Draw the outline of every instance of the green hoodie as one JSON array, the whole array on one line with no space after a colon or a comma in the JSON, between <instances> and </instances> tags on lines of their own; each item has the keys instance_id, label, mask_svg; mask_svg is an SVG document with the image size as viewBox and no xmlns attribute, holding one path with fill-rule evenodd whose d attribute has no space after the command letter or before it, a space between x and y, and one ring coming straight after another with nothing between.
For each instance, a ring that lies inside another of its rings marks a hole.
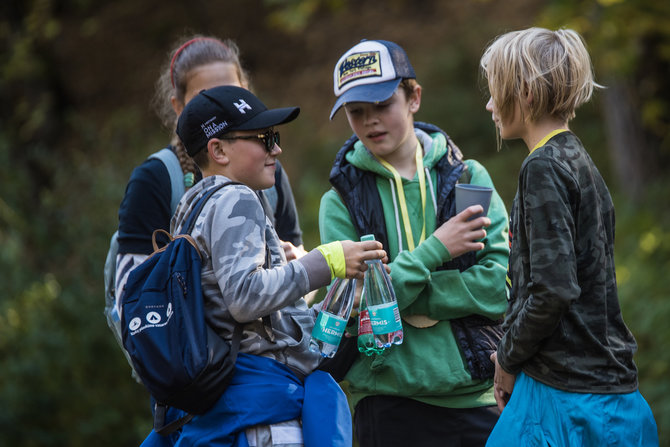
<instances>
[{"instance_id":1,"label":"green hoodie","mask_svg":"<svg viewBox=\"0 0 670 447\"><path fill-rule=\"evenodd\" d=\"M454 408L468 408L495 404L492 388L492 380L480 381L472 379L465 365L448 320L474 314L496 319L502 316L506 308L505 278L508 258L508 216L501 198L494 190L488 214L492 224L487 229L484 249L477 253L477 264L462 273L457 270L435 270L452 257L444 246L433 234L436 222L433 195L427 191L425 218L426 239L409 252L401 217L397 219L394 205L399 199L392 189L393 177L358 140L353 150L347 153L347 160L358 168L375 173L384 213L389 243L388 247L392 281L401 315L424 315L439 322L434 326L420 329L403 322L404 343L385 350L382 354L370 357L360 354L346 376L353 405L368 395L391 395L407 397L433 405ZM332 188L323 195L320 206L319 223L322 244L337 240L359 240L345 205L336 191ZM439 133L431 134L415 129L424 151L424 167L430 171L430 181L425 182L427 189L436 183L434 166L444 156L449 156L445 136ZM419 181L416 174L412 180L402 179L414 240L419 242L423 223ZM490 176L481 164L473 160L466 160L472 184L493 186ZM398 233L402 235L403 252L399 247Z\"/></svg>"}]
</instances>

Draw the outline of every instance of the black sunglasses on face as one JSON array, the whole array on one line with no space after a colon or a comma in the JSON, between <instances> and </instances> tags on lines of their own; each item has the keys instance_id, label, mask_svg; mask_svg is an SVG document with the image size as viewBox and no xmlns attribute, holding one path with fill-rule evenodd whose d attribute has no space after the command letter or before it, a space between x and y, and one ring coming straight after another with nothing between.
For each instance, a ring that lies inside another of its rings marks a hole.
<instances>
[{"instance_id":1,"label":"black sunglasses on face","mask_svg":"<svg viewBox=\"0 0 670 447\"><path fill-rule=\"evenodd\" d=\"M270 154L273 150L275 145L280 145L280 135L278 131L269 130L261 134L248 136L237 136L219 137L219 139L224 140L236 140L240 139L245 140L253 140L251 139L259 140L263 143L265 150Z\"/></svg>"}]
</instances>

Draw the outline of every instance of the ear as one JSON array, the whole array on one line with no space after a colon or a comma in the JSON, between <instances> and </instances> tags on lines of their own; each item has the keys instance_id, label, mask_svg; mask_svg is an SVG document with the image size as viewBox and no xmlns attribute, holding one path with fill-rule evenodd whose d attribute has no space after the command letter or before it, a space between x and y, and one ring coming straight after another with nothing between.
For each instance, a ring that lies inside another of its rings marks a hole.
<instances>
[{"instance_id":1,"label":"ear","mask_svg":"<svg viewBox=\"0 0 670 447\"><path fill-rule=\"evenodd\" d=\"M530 92L529 91L526 95L525 100L527 105L530 106L533 102L533 94Z\"/></svg>"},{"instance_id":2,"label":"ear","mask_svg":"<svg viewBox=\"0 0 670 447\"><path fill-rule=\"evenodd\" d=\"M420 107L422 90L421 86L417 84L414 89L414 90L408 99L410 113L417 113Z\"/></svg>"},{"instance_id":3,"label":"ear","mask_svg":"<svg viewBox=\"0 0 670 447\"><path fill-rule=\"evenodd\" d=\"M228 148L223 142L223 141L217 138L213 138L208 141L207 150L209 154L211 161L219 165L224 166L229 164L230 160L227 153Z\"/></svg>"},{"instance_id":4,"label":"ear","mask_svg":"<svg viewBox=\"0 0 670 447\"><path fill-rule=\"evenodd\" d=\"M174 96L171 96L170 99L171 104L174 111L178 118L181 114L184 108L184 104L180 101Z\"/></svg>"},{"instance_id":5,"label":"ear","mask_svg":"<svg viewBox=\"0 0 670 447\"><path fill-rule=\"evenodd\" d=\"M527 83L524 81L522 85L522 88L521 95L526 105L528 105L532 104L533 100L533 95Z\"/></svg>"}]
</instances>

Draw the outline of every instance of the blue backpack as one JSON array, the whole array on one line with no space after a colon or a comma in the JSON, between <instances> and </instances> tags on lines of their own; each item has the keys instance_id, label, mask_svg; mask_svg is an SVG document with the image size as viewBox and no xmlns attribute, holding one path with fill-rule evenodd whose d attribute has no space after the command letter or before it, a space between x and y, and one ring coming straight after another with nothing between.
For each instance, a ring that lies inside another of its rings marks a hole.
<instances>
[{"instance_id":1,"label":"blue backpack","mask_svg":"<svg viewBox=\"0 0 670 447\"><path fill-rule=\"evenodd\" d=\"M201 258L195 242L190 235L196 220L205 203L212 194L230 182L209 189L197 202L184 224L182 233L173 237L168 234L170 241L167 245L157 250L146 260L132 270L124 288L121 323L123 344L139 377L156 402L154 428L160 434L167 434L187 422L190 418L166 429L160 418L165 415L166 407L175 407L192 414L202 414L212 407L220 397L232 378L243 326L236 325L231 346L206 323L201 283ZM165 230L155 230L154 235L154 249L156 233Z\"/></svg>"}]
</instances>

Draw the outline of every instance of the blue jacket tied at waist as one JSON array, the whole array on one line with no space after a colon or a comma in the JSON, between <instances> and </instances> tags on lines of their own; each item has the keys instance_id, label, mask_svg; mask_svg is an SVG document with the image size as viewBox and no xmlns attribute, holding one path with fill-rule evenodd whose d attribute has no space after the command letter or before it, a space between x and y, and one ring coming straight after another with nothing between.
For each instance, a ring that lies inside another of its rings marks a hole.
<instances>
[{"instance_id":1,"label":"blue jacket tied at waist","mask_svg":"<svg viewBox=\"0 0 670 447\"><path fill-rule=\"evenodd\" d=\"M283 364L268 358L240 353L237 360L235 373L229 386L214 406L205 414L196 416L178 432L164 437L152 431L140 447L183 447L200 446L223 447L248 447L245 429L257 425L267 425L302 418L303 436L305 447L327 446L348 447L352 446L352 431L351 416L346 397L339 386L327 372L316 371L306 377L304 384ZM173 420L186 414L180 410L170 409L167 420Z\"/></svg>"}]
</instances>

